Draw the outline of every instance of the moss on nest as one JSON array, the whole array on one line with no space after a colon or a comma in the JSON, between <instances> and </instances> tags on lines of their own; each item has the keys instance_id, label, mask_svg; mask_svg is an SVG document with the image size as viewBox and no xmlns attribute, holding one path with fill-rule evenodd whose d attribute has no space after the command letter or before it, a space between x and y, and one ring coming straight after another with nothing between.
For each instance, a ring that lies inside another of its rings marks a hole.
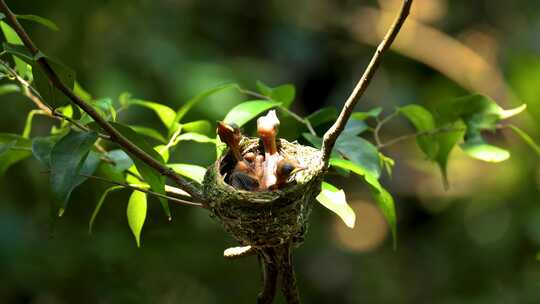
<instances>
[{"instance_id":1,"label":"moss on nest","mask_svg":"<svg viewBox=\"0 0 540 304\"><path fill-rule=\"evenodd\" d=\"M231 156L227 153L207 169L203 184L203 190L213 215L221 222L226 230L243 245L250 245L256 247L271 247L290 242L297 244L301 243L307 230L308 220L313 201L320 191L320 186L324 172L321 160L321 152L317 149L280 139L278 143L278 148L281 155L290 159L294 159L306 169L297 173L293 181L283 189L271 191L262 191L254 192L235 189L225 182L225 178L232 168ZM261 153L261 145L258 138L244 138L240 145L243 154L250 152Z\"/></svg>"}]
</instances>

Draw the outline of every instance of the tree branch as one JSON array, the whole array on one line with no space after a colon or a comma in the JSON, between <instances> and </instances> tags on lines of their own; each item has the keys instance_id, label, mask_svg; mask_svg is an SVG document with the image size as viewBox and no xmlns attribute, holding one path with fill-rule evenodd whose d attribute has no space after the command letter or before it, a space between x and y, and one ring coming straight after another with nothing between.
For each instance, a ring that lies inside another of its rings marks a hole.
<instances>
[{"instance_id":1,"label":"tree branch","mask_svg":"<svg viewBox=\"0 0 540 304\"><path fill-rule=\"evenodd\" d=\"M128 184L115 181L111 180L101 177L92 175L88 175L80 174L82 176L92 179L112 184L120 186L126 188L139 191L154 196L167 199L168 200L174 202L178 204L195 206L202 207L203 205L199 203L193 202L162 194L145 189L141 187L133 186Z\"/></svg>"},{"instance_id":2,"label":"tree branch","mask_svg":"<svg viewBox=\"0 0 540 304\"><path fill-rule=\"evenodd\" d=\"M89 104L77 96L71 89L64 85L45 57L41 56L35 60L41 67L53 86L59 90L75 104L94 119L106 133L110 135L110 139L118 144L128 152L141 160L161 174L170 178L181 188L190 194L194 200L205 204L204 197L200 189L199 189L172 170L152 157L140 148L131 142L110 124ZM39 53L39 50L30 38L7 5L4 0L0 0L0 10L6 17L8 23L13 28L28 50L35 56Z\"/></svg>"},{"instance_id":3,"label":"tree branch","mask_svg":"<svg viewBox=\"0 0 540 304\"><path fill-rule=\"evenodd\" d=\"M364 73L356 85L351 94L345 103L337 120L325 134L323 138L322 150L323 156L322 156L325 167L327 168L331 153L337 139L343 130L354 109L355 106L360 98L366 90L372 79L381 61L382 57L388 48L391 46L409 13L413 0L404 0L399 13L394 22L382 41L377 48L369 64Z\"/></svg>"},{"instance_id":4,"label":"tree branch","mask_svg":"<svg viewBox=\"0 0 540 304\"><path fill-rule=\"evenodd\" d=\"M271 304L275 297L277 289L277 281L279 273L278 264L275 249L271 247L265 248L259 251L260 260L263 266L263 289L260 293L257 298L257 304Z\"/></svg>"}]
</instances>

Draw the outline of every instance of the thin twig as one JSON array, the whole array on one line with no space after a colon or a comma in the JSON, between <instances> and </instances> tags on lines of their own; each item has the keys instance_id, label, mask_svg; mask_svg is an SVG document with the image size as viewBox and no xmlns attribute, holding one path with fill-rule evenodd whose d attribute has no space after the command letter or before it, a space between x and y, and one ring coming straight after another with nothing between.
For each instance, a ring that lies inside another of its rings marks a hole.
<instances>
[{"instance_id":1,"label":"thin twig","mask_svg":"<svg viewBox=\"0 0 540 304\"><path fill-rule=\"evenodd\" d=\"M205 203L204 197L200 189L189 182L170 168L155 159L128 139L117 130L90 105L79 97L69 88L64 84L56 73L51 67L46 57L42 56L36 56L41 53L19 22L14 14L9 8L4 0L0 0L0 11L6 16L6 20L15 31L24 44L33 56L37 57L36 61L41 67L53 86L59 90L86 113L93 118L96 123L102 127L105 132L110 135L110 139L122 146L125 150L145 163L163 175L168 177L174 181L179 187L183 189L191 195L195 201Z\"/></svg>"},{"instance_id":2,"label":"thin twig","mask_svg":"<svg viewBox=\"0 0 540 304\"><path fill-rule=\"evenodd\" d=\"M451 128L447 126L445 127L438 128L431 130L427 131L423 131L415 133L403 135L388 141L384 143L378 143L377 146L378 149L387 147L408 139L415 138L421 136L426 136L435 135L441 133L451 132L464 131L467 129L463 128Z\"/></svg>"},{"instance_id":3,"label":"thin twig","mask_svg":"<svg viewBox=\"0 0 540 304\"><path fill-rule=\"evenodd\" d=\"M91 175L79 174L80 175L92 179L124 187L130 189L135 190L146 193L150 195L155 196L160 198L164 198L170 201L175 202L179 204L195 206L202 207L203 205L199 203L189 201L173 197L155 192L139 187L107 179L102 177Z\"/></svg>"},{"instance_id":4,"label":"thin twig","mask_svg":"<svg viewBox=\"0 0 540 304\"><path fill-rule=\"evenodd\" d=\"M399 113L397 110L391 114L387 116L381 120L379 121L377 118L377 124L373 132L373 136L377 146L381 146L382 144L380 138L380 132L383 126L388 122L399 114Z\"/></svg>"},{"instance_id":5,"label":"thin twig","mask_svg":"<svg viewBox=\"0 0 540 304\"><path fill-rule=\"evenodd\" d=\"M317 136L318 136L311 124L309 120L302 117L283 106L279 106L280 109L284 112L291 116L292 118L305 125L308 130L312 135ZM256 92L251 91L240 87L237 87L238 91L243 94L266 100L272 100L267 96L265 96Z\"/></svg>"},{"instance_id":6,"label":"thin twig","mask_svg":"<svg viewBox=\"0 0 540 304\"><path fill-rule=\"evenodd\" d=\"M357 102L366 90L372 79L377 69L381 62L382 57L388 48L391 46L409 13L413 0L404 0L399 13L391 27L377 48L369 64L364 73L358 82L345 103L337 120L325 134L323 138L322 151L323 155L322 157L325 167L328 165L332 150L339 136L344 129L346 124L352 113Z\"/></svg>"}]
</instances>

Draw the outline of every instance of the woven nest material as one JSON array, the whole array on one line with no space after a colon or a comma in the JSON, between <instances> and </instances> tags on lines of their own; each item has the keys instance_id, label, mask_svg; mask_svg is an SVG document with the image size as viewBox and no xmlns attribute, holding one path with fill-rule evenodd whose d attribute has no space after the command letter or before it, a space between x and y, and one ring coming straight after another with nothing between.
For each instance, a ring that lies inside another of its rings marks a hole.
<instances>
[{"instance_id":1,"label":"woven nest material","mask_svg":"<svg viewBox=\"0 0 540 304\"><path fill-rule=\"evenodd\" d=\"M207 170L203 184L204 194L210 205L213 216L220 221L228 232L243 245L250 245L254 247L271 247L290 242L297 244L301 243L307 230L308 220L313 201L320 191L320 186L324 172L320 151L311 147L305 146L280 139L278 143L278 148L281 155L290 159L294 159L302 166L306 168L295 175L293 180L283 189L271 191L260 191L254 192L235 189L224 181L233 166L230 153L219 159ZM240 145L243 154L250 152L261 153L261 145L258 138L244 138Z\"/></svg>"}]
</instances>

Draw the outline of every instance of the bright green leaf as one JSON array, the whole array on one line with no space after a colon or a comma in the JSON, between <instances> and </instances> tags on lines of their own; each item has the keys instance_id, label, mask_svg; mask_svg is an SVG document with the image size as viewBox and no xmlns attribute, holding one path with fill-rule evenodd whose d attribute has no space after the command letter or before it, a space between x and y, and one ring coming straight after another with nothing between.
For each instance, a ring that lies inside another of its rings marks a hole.
<instances>
[{"instance_id":1,"label":"bright green leaf","mask_svg":"<svg viewBox=\"0 0 540 304\"><path fill-rule=\"evenodd\" d=\"M162 143L166 143L167 141L163 135L161 133L154 129L142 126L140 126L130 125L130 129L131 128L136 132L140 134L156 140Z\"/></svg>"},{"instance_id":2,"label":"bright green leaf","mask_svg":"<svg viewBox=\"0 0 540 304\"><path fill-rule=\"evenodd\" d=\"M154 111L158 116L165 126L165 127L169 128L173 123L175 119L176 113L174 110L167 106L159 103L138 99L130 99L129 102L130 105L136 105L140 106L145 107Z\"/></svg>"},{"instance_id":3,"label":"bright green leaf","mask_svg":"<svg viewBox=\"0 0 540 304\"><path fill-rule=\"evenodd\" d=\"M339 216L343 221L350 229L354 228L356 216L354 211L347 203L345 193L342 189L339 189L328 183L323 182L321 191L316 198L318 202Z\"/></svg>"},{"instance_id":4,"label":"bright green leaf","mask_svg":"<svg viewBox=\"0 0 540 304\"><path fill-rule=\"evenodd\" d=\"M52 21L43 17L35 15L16 15L17 19L20 19L32 21L40 24L54 31L58 31L59 29L57 25Z\"/></svg>"},{"instance_id":5,"label":"bright green leaf","mask_svg":"<svg viewBox=\"0 0 540 304\"><path fill-rule=\"evenodd\" d=\"M213 144L217 141L214 139L202 134L190 132L191 133L184 133L178 136L177 138L177 142L180 141L193 141L201 143L211 143Z\"/></svg>"},{"instance_id":6,"label":"bright green leaf","mask_svg":"<svg viewBox=\"0 0 540 304\"><path fill-rule=\"evenodd\" d=\"M182 124L182 132L192 132L204 134L208 134L211 130L212 127L209 121L205 120L198 120L196 121L190 122Z\"/></svg>"},{"instance_id":7,"label":"bright green leaf","mask_svg":"<svg viewBox=\"0 0 540 304\"><path fill-rule=\"evenodd\" d=\"M501 162L506 160L510 157L510 153L506 150L486 143L481 141L477 142L467 142L461 145L462 150L468 155L474 158L488 162L492 162L494 163Z\"/></svg>"},{"instance_id":8,"label":"bright green leaf","mask_svg":"<svg viewBox=\"0 0 540 304\"><path fill-rule=\"evenodd\" d=\"M5 85L0 85L0 95L8 94L11 93L15 93L20 92L20 89L18 85L12 84L3 84Z\"/></svg>"},{"instance_id":9,"label":"bright green leaf","mask_svg":"<svg viewBox=\"0 0 540 304\"><path fill-rule=\"evenodd\" d=\"M58 204L59 214L63 213L73 189L86 179L80 176L81 171L83 171L84 164L94 143L97 139L97 134L93 132L76 132L72 131L57 142L51 150L50 159L50 180L52 191Z\"/></svg>"},{"instance_id":10,"label":"bright green leaf","mask_svg":"<svg viewBox=\"0 0 540 304\"><path fill-rule=\"evenodd\" d=\"M16 32L6 23L4 21L0 21L0 27L4 35L6 42L12 45L17 45L22 46L23 44L21 40L18 36ZM20 76L26 76L31 73L29 67L28 69L28 64L16 55L14 55L15 69ZM4 49L6 47L4 44Z\"/></svg>"},{"instance_id":11,"label":"bright green leaf","mask_svg":"<svg viewBox=\"0 0 540 304\"><path fill-rule=\"evenodd\" d=\"M88 230L89 234L92 234L94 222L106 198L110 192L117 190L124 189L124 187L120 186L114 186L105 190L103 194L101 196L94 209L89 222L89 226Z\"/></svg>"},{"instance_id":12,"label":"bright green leaf","mask_svg":"<svg viewBox=\"0 0 540 304\"><path fill-rule=\"evenodd\" d=\"M147 195L143 192L138 191L134 191L131 195L128 202L127 211L127 217L129 226L135 238L138 247L140 247L140 238L142 229L146 218L147 212Z\"/></svg>"},{"instance_id":13,"label":"bright green leaf","mask_svg":"<svg viewBox=\"0 0 540 304\"><path fill-rule=\"evenodd\" d=\"M289 108L294 100L296 93L295 87L291 84L287 84L272 88L260 81L257 81L256 84L258 91L263 95L267 97L273 101L281 103L284 108Z\"/></svg>"},{"instance_id":14,"label":"bright green leaf","mask_svg":"<svg viewBox=\"0 0 540 304\"><path fill-rule=\"evenodd\" d=\"M165 195L165 177L144 162L135 157L131 156L138 171L146 183L148 183L153 191ZM113 126L132 142L153 158L159 162L164 164L163 158L145 139L143 136L138 134L134 130L127 126L110 122ZM167 217L171 221L171 215L167 200L160 198L160 202Z\"/></svg>"},{"instance_id":15,"label":"bright green leaf","mask_svg":"<svg viewBox=\"0 0 540 304\"><path fill-rule=\"evenodd\" d=\"M244 102L236 106L228 112L224 119L225 123L235 123L240 127L264 112L276 107L280 105L280 103L276 102L261 100L253 100Z\"/></svg>"},{"instance_id":16,"label":"bright green leaf","mask_svg":"<svg viewBox=\"0 0 540 304\"><path fill-rule=\"evenodd\" d=\"M386 189L382 188L378 191L374 189L371 191L376 203L386 219L390 227L393 239L393 246L396 250L397 242L397 221L395 208L395 204L393 198L389 192Z\"/></svg>"},{"instance_id":17,"label":"bright green leaf","mask_svg":"<svg viewBox=\"0 0 540 304\"><path fill-rule=\"evenodd\" d=\"M178 163L176 164L168 164L167 166L171 168L176 172L181 175L189 178L201 184L204 178L204 176L206 172L206 168L200 166L188 164L182 164Z\"/></svg>"},{"instance_id":18,"label":"bright green leaf","mask_svg":"<svg viewBox=\"0 0 540 304\"><path fill-rule=\"evenodd\" d=\"M415 104L411 104L406 106L399 108L399 112L405 116L413 125L417 131L421 133L424 132L424 133L432 131L436 128L436 124L433 116L428 110L423 107ZM417 142L422 151L426 154L429 159L433 159L437 155L438 149L438 144L436 140L433 136L428 134L424 134L417 137Z\"/></svg>"},{"instance_id":19,"label":"bright green leaf","mask_svg":"<svg viewBox=\"0 0 540 304\"><path fill-rule=\"evenodd\" d=\"M512 125L509 125L510 129L513 131L526 143L540 156L540 146L525 132L516 126Z\"/></svg>"}]
</instances>

